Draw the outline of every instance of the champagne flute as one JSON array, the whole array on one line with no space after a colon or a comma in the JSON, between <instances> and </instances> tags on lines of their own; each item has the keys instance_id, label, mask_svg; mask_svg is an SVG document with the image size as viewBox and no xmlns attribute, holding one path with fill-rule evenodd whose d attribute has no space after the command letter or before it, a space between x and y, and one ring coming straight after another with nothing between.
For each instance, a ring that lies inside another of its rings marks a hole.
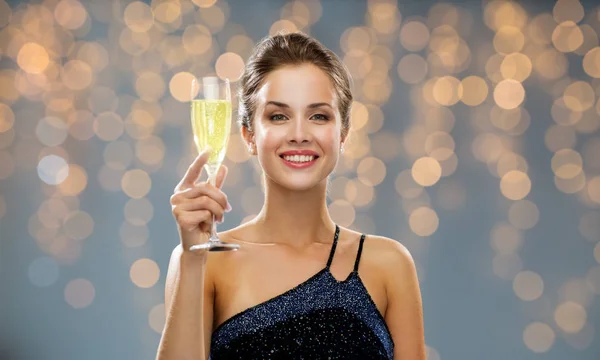
<instances>
[{"instance_id":1,"label":"champagne flute","mask_svg":"<svg viewBox=\"0 0 600 360\"><path fill-rule=\"evenodd\" d=\"M201 77L201 82L195 79L192 80L191 120L194 139L198 152L202 152L207 147L211 148L210 156L205 166L211 184L215 185L217 172L225 156L230 135L232 116L232 108L230 84L229 79L222 80L217 77ZM204 250L213 251L222 251L239 250L240 244L222 242L217 235L215 218L213 214L211 234L208 242L191 246L190 251Z\"/></svg>"}]
</instances>

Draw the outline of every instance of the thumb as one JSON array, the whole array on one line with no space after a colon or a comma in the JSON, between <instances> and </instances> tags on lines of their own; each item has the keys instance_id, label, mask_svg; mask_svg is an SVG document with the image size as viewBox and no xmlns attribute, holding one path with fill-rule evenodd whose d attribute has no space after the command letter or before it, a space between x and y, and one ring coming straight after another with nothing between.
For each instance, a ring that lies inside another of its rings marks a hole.
<instances>
[{"instance_id":1,"label":"thumb","mask_svg":"<svg viewBox=\"0 0 600 360\"><path fill-rule=\"evenodd\" d=\"M215 183L216 185L219 189L221 188L223 184L228 172L228 167L227 169L226 165L221 165L218 171Z\"/></svg>"}]
</instances>

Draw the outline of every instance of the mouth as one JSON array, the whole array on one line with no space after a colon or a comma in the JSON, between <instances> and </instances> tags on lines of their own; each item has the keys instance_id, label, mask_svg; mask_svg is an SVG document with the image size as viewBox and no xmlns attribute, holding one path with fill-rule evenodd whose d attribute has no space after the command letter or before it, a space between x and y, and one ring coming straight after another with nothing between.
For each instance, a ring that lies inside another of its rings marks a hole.
<instances>
[{"instance_id":1,"label":"mouth","mask_svg":"<svg viewBox=\"0 0 600 360\"><path fill-rule=\"evenodd\" d=\"M280 157L284 163L286 165L292 168L298 169L299 168L306 168L311 166L316 163L319 156L313 155L289 155L291 156L284 155L280 155Z\"/></svg>"}]
</instances>

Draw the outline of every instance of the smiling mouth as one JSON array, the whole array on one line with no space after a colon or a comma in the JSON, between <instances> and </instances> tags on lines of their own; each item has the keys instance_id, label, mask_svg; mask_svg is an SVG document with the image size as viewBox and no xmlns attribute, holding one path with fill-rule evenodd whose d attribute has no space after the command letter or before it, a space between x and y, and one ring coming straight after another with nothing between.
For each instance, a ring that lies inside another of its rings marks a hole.
<instances>
[{"instance_id":1,"label":"smiling mouth","mask_svg":"<svg viewBox=\"0 0 600 360\"><path fill-rule=\"evenodd\" d=\"M298 155L288 156L280 155L280 159L281 158L285 164L293 168L303 168L308 167L314 164L319 157L320 156L316 156Z\"/></svg>"}]
</instances>

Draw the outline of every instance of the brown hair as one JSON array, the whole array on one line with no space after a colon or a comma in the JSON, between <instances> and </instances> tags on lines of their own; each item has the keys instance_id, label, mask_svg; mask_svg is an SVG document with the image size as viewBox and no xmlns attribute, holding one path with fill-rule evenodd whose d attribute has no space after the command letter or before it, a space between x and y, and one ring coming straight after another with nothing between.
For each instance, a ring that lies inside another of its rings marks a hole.
<instances>
[{"instance_id":1,"label":"brown hair","mask_svg":"<svg viewBox=\"0 0 600 360\"><path fill-rule=\"evenodd\" d=\"M313 38L300 32L279 34L264 38L256 45L253 52L249 58L239 84L238 96L239 100L238 111L238 123L252 132L252 123L257 107L255 94L259 89L267 75L271 72L287 65L300 65L306 63L312 64L323 70L331 79L337 95L339 111L342 123L342 138L346 137L350 128L350 111L353 98L351 90L351 77L346 67L337 55Z\"/></svg>"}]
</instances>

